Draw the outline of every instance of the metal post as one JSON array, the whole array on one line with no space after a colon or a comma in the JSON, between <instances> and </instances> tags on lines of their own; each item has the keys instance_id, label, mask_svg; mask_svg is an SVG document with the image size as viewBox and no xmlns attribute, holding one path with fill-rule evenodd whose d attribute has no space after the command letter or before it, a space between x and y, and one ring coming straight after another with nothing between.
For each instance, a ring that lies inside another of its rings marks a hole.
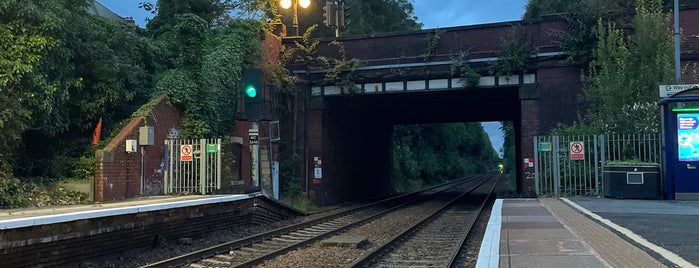
<instances>
[{"instance_id":1,"label":"metal post","mask_svg":"<svg viewBox=\"0 0 699 268\"><path fill-rule=\"evenodd\" d=\"M603 135L599 135L599 141L601 145L600 147L601 149L600 155L601 157L600 161L601 163L600 167L603 172L602 180L602 184L604 184L605 183L604 178L604 170L606 159L606 147L605 136ZM603 189L603 195L604 193L604 187Z\"/></svg>"},{"instance_id":2,"label":"metal post","mask_svg":"<svg viewBox=\"0 0 699 268\"><path fill-rule=\"evenodd\" d=\"M333 2L335 3L335 24L334 29L335 27L335 36L336 38L339 37L339 6L340 8L338 1Z\"/></svg>"},{"instance_id":3,"label":"metal post","mask_svg":"<svg viewBox=\"0 0 699 268\"><path fill-rule=\"evenodd\" d=\"M560 186L561 184L560 179L561 181L560 174L560 165L559 144L559 138L558 136L554 136L553 135L552 140L553 149L555 153L553 158L554 162L553 164L554 190L554 196L558 197L560 194Z\"/></svg>"},{"instance_id":4,"label":"metal post","mask_svg":"<svg viewBox=\"0 0 699 268\"><path fill-rule=\"evenodd\" d=\"M216 170L216 183L217 189L221 189L221 171L222 167L221 144L221 140L219 137L216 141L217 151L217 156L216 154L217 159Z\"/></svg>"},{"instance_id":5,"label":"metal post","mask_svg":"<svg viewBox=\"0 0 699 268\"><path fill-rule=\"evenodd\" d=\"M534 150L534 157L535 171L534 169L535 177L535 191L537 195L540 195L540 186L539 169L540 161L538 151L538 142L539 138L538 136L534 136L533 142Z\"/></svg>"},{"instance_id":6,"label":"metal post","mask_svg":"<svg viewBox=\"0 0 699 268\"><path fill-rule=\"evenodd\" d=\"M252 179L252 187L256 187L260 186L259 179L259 141L258 139L258 144L251 145L251 151L252 165L251 169L252 175L251 173ZM258 122L253 122L252 125L252 129L257 130L258 130L258 134L259 132L259 126Z\"/></svg>"},{"instance_id":7,"label":"metal post","mask_svg":"<svg viewBox=\"0 0 699 268\"><path fill-rule=\"evenodd\" d=\"M206 165L207 159L206 150L205 145L206 147L206 139L200 139L199 142L199 149L200 159L199 157L200 163L200 168L199 172L200 178L200 188L201 194L206 194L206 184L207 178Z\"/></svg>"},{"instance_id":8,"label":"metal post","mask_svg":"<svg viewBox=\"0 0 699 268\"><path fill-rule=\"evenodd\" d=\"M599 178L598 159L598 140L596 135L592 137L594 138L594 162L593 164L595 172L595 194L599 196L599 187L598 189L599 183Z\"/></svg>"},{"instance_id":9,"label":"metal post","mask_svg":"<svg viewBox=\"0 0 699 268\"><path fill-rule=\"evenodd\" d=\"M674 0L674 34L675 66L675 70L676 80L677 84L681 84L680 53L680 41L679 18L679 0Z\"/></svg>"},{"instance_id":10,"label":"metal post","mask_svg":"<svg viewBox=\"0 0 699 268\"><path fill-rule=\"evenodd\" d=\"M299 36L298 14L298 1L300 0L293 0L293 11L292 28L294 35L295 36Z\"/></svg>"}]
</instances>

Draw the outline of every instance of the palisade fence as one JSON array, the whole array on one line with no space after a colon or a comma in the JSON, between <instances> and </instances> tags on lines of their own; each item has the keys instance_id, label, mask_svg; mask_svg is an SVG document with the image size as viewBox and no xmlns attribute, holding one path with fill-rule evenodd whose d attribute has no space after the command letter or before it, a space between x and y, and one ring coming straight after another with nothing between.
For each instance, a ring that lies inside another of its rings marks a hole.
<instances>
[{"instance_id":1,"label":"palisade fence","mask_svg":"<svg viewBox=\"0 0 699 268\"><path fill-rule=\"evenodd\" d=\"M534 141L534 148L535 156L534 167L535 189L538 196L603 196L604 185L603 172L604 166L614 161L631 161L660 164L661 158L661 144L660 133L650 133L648 134L623 134L555 136L535 136ZM571 148L574 142L577 146L582 143L584 159L576 160L571 160Z\"/></svg>"},{"instance_id":2,"label":"palisade fence","mask_svg":"<svg viewBox=\"0 0 699 268\"><path fill-rule=\"evenodd\" d=\"M166 159L164 165L167 169L164 173L164 194L205 194L212 193L216 190L221 188L221 139L201 139L197 140L165 140Z\"/></svg>"}]
</instances>

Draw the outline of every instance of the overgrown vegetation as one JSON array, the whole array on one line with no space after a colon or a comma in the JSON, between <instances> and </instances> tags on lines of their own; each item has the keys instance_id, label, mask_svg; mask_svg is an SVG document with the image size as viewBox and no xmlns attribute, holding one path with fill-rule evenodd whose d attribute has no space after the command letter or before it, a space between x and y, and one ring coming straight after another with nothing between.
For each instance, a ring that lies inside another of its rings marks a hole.
<instances>
[{"instance_id":1,"label":"overgrown vegetation","mask_svg":"<svg viewBox=\"0 0 699 268\"><path fill-rule=\"evenodd\" d=\"M4 153L0 157L4 185L2 207L48 204L45 199L81 201L60 188L48 189L48 185L64 180L84 180L93 176L95 146L90 145L90 136L99 118L103 119L103 131L115 133L131 115L145 117L144 111L153 105L148 102L154 96L165 93L171 102L185 112L183 137L225 136L230 134L236 109L242 70L248 66L258 63L260 52L259 34L263 26L259 21L235 19L229 17L230 3L201 0L174 1L166 0L146 4L156 15L145 30L88 14L87 0L21 1L12 0L0 2L0 47L6 48L0 54L0 142Z\"/></svg>"},{"instance_id":2,"label":"overgrown vegetation","mask_svg":"<svg viewBox=\"0 0 699 268\"><path fill-rule=\"evenodd\" d=\"M532 56L536 53L534 46L527 36L522 34L517 28L513 27L510 31L508 35L502 38L500 44L500 49L497 53L498 60L494 61L490 63L489 70L492 75L504 75L523 74L527 71L532 68L533 60Z\"/></svg>"},{"instance_id":3,"label":"overgrown vegetation","mask_svg":"<svg viewBox=\"0 0 699 268\"><path fill-rule=\"evenodd\" d=\"M280 197L281 201L294 207L301 210L308 211L316 208L314 203L315 195L313 191L306 192L302 187L303 178L303 174L301 174L301 157L298 155L294 155L280 162L280 191L281 189Z\"/></svg>"},{"instance_id":4,"label":"overgrown vegetation","mask_svg":"<svg viewBox=\"0 0 699 268\"><path fill-rule=\"evenodd\" d=\"M587 115L574 124L557 130L559 134L572 133L581 134L622 133L635 132L646 133L659 131L659 121L656 103L657 99L657 85L662 84L670 84L673 80L673 44L669 18L666 14L662 14L661 0L637 0L636 15L633 19L634 32L628 35L614 23L606 23L599 19L595 32L597 39L597 45L594 51L594 57L589 66L589 74L584 76L584 98L591 104Z\"/></svg>"},{"instance_id":5,"label":"overgrown vegetation","mask_svg":"<svg viewBox=\"0 0 699 268\"><path fill-rule=\"evenodd\" d=\"M468 63L467 53L462 52L457 55L451 58L451 74L459 78L464 87L468 88L472 88L477 87L480 82L481 77L476 71L472 69Z\"/></svg>"}]
</instances>

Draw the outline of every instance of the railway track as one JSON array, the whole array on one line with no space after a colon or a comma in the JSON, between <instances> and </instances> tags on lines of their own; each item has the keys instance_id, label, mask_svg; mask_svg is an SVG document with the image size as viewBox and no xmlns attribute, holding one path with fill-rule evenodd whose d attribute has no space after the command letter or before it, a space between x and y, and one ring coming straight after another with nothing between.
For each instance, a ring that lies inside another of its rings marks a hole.
<instances>
[{"instance_id":1,"label":"railway track","mask_svg":"<svg viewBox=\"0 0 699 268\"><path fill-rule=\"evenodd\" d=\"M493 190L500 176L494 175L490 179L479 186L463 193L412 226L397 235L390 241L378 247L351 263L348 267L452 267L468 235L490 197Z\"/></svg>"},{"instance_id":2,"label":"railway track","mask_svg":"<svg viewBox=\"0 0 699 268\"><path fill-rule=\"evenodd\" d=\"M310 221L226 243L155 263L149 264L143 267L243 267L248 267L258 264L295 249L301 248L319 240L344 231L415 203L452 191L456 188L471 187L481 184L482 178L474 175L460 180L440 185L418 192L398 196Z\"/></svg>"}]
</instances>

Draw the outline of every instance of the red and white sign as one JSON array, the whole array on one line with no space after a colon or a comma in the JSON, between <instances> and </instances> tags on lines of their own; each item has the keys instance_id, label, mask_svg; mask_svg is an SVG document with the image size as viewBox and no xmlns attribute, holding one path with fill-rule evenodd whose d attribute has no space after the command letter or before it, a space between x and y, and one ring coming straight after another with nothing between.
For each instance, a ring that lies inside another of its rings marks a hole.
<instances>
[{"instance_id":1,"label":"red and white sign","mask_svg":"<svg viewBox=\"0 0 699 268\"><path fill-rule=\"evenodd\" d=\"M180 151L181 161L192 161L193 157L192 155L193 151L192 145L186 144L185 145L181 145Z\"/></svg>"},{"instance_id":2,"label":"red and white sign","mask_svg":"<svg viewBox=\"0 0 699 268\"><path fill-rule=\"evenodd\" d=\"M530 168L534 167L534 160L530 158L524 158L524 167L527 168L527 167Z\"/></svg>"},{"instance_id":3,"label":"red and white sign","mask_svg":"<svg viewBox=\"0 0 699 268\"><path fill-rule=\"evenodd\" d=\"M584 160L585 158L584 147L584 143L579 141L572 141L574 142L570 142L569 148L570 156L570 160Z\"/></svg>"}]
</instances>

